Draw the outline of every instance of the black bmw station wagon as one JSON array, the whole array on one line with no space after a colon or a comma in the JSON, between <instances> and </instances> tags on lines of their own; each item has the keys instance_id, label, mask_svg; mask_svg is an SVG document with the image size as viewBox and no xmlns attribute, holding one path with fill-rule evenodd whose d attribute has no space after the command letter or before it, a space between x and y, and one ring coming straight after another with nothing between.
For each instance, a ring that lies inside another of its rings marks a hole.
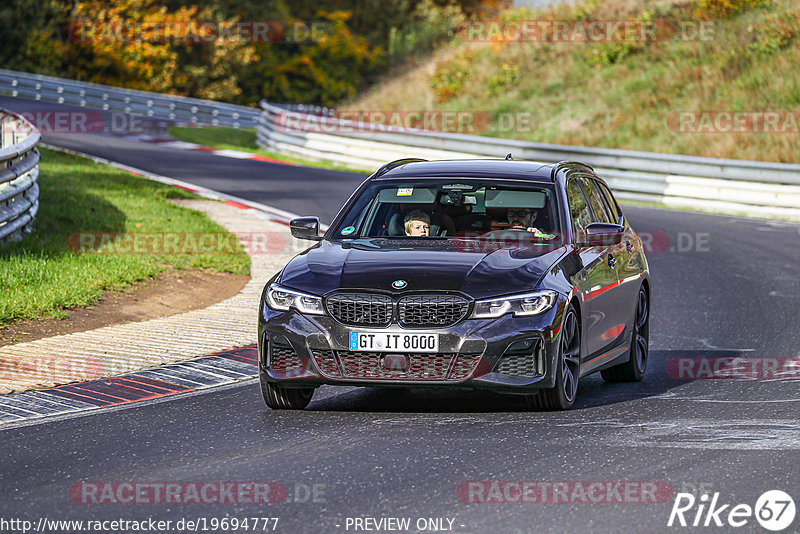
<instances>
[{"instance_id":1,"label":"black bmw station wagon","mask_svg":"<svg viewBox=\"0 0 800 534\"><path fill-rule=\"evenodd\" d=\"M532 409L565 410L574 404L580 377L599 370L606 381L641 381L648 360L651 283L641 240L629 224L607 184L588 165L572 162L549 164L508 160L429 161L409 159L388 163L363 182L350 197L323 236L317 217L301 217L290 222L293 236L317 242L297 256L264 286L259 315L259 367L262 392L267 406L277 409L302 409L308 405L316 388L322 385L383 386L412 385L494 390L501 393L525 395Z\"/></svg>"}]
</instances>

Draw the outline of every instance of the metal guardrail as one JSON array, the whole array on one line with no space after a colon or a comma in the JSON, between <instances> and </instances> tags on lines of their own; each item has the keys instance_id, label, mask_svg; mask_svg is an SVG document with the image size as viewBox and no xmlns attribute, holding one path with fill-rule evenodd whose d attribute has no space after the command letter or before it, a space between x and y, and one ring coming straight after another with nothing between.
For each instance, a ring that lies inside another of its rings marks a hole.
<instances>
[{"instance_id":1,"label":"metal guardrail","mask_svg":"<svg viewBox=\"0 0 800 534\"><path fill-rule=\"evenodd\" d=\"M623 199L651 201L689 208L768 217L777 216L800 220L800 165L697 157L625 150L589 148L420 130L387 131L380 128L372 130L356 123L333 118L329 109L311 106L292 106L261 102L261 110L219 102L140 91L0 69L0 94L121 113L137 113L157 120L236 127L257 127L258 144L266 149L311 159L324 160L366 170L374 170L387 161L407 157L438 159L487 157L501 158L510 152L518 159L548 162L576 160L590 164L603 176Z\"/></svg>"},{"instance_id":2,"label":"metal guardrail","mask_svg":"<svg viewBox=\"0 0 800 534\"><path fill-rule=\"evenodd\" d=\"M92 83L75 81L29 73L0 69L0 94L106 111L140 115L149 118L186 123L206 124L215 126L242 127L254 127L259 113L259 109L213 101L127 89Z\"/></svg>"},{"instance_id":3,"label":"metal guardrail","mask_svg":"<svg viewBox=\"0 0 800 534\"><path fill-rule=\"evenodd\" d=\"M40 133L32 124L22 117L0 108L0 243L21 239L23 233L32 231L32 225L39 206L39 188L37 182L39 173L38 164L40 156L36 146L40 139Z\"/></svg>"},{"instance_id":4,"label":"metal guardrail","mask_svg":"<svg viewBox=\"0 0 800 534\"><path fill-rule=\"evenodd\" d=\"M602 149L538 143L489 137L418 130L387 131L385 127L367 125L338 119L321 114L305 115L298 111L289 111L262 100L262 113L257 126L259 145L268 150L370 170L374 170L387 161L409 157L444 159L485 157L500 158L511 152L516 159L549 162L576 160L590 164L606 179L621 199L657 202L678 207L766 217L776 216L800 220L800 165L740 160L697 157L613 149Z\"/></svg>"}]
</instances>

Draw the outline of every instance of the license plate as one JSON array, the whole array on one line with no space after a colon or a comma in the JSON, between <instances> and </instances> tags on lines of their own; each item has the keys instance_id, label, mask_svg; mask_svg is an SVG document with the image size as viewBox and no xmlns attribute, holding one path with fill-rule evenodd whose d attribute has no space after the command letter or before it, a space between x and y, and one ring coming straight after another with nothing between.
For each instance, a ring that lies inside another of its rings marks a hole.
<instances>
[{"instance_id":1,"label":"license plate","mask_svg":"<svg viewBox=\"0 0 800 534\"><path fill-rule=\"evenodd\" d=\"M349 346L351 351L392 352L427 353L437 353L439 349L439 334L433 333L383 332L351 332Z\"/></svg>"}]
</instances>

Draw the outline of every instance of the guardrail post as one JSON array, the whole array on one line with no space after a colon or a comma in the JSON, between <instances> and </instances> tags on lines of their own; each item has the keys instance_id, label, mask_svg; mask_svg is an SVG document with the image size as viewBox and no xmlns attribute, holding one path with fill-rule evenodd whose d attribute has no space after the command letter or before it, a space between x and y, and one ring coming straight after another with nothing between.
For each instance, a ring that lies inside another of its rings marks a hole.
<instances>
[{"instance_id":1,"label":"guardrail post","mask_svg":"<svg viewBox=\"0 0 800 534\"><path fill-rule=\"evenodd\" d=\"M30 232L39 206L38 168L39 154L36 146L41 137L40 132L23 117L4 110L0 110L0 166L0 244L21 239L24 233Z\"/></svg>"},{"instance_id":2,"label":"guardrail post","mask_svg":"<svg viewBox=\"0 0 800 534\"><path fill-rule=\"evenodd\" d=\"M2 128L2 133L0 136L0 148L1 148L15 144L13 143L12 134L8 126L9 122L9 118L7 115L3 114L0 120L0 128ZM1 110L0 113L4 113Z\"/></svg>"}]
</instances>

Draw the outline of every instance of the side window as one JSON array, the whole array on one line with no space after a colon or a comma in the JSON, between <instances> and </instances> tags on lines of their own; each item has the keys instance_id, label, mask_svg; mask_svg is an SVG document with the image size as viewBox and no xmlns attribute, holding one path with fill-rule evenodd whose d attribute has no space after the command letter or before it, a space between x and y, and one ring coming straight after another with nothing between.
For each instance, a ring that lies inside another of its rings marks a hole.
<instances>
[{"instance_id":1,"label":"side window","mask_svg":"<svg viewBox=\"0 0 800 534\"><path fill-rule=\"evenodd\" d=\"M595 222L602 222L607 223L611 222L611 218L596 186L594 180L584 179L582 185L586 188L587 198L595 218Z\"/></svg>"},{"instance_id":2,"label":"side window","mask_svg":"<svg viewBox=\"0 0 800 534\"><path fill-rule=\"evenodd\" d=\"M585 232L586 228L592 221L592 217L584 195L576 179L572 179L568 181L567 194L572 223L573 231L575 235L575 240L581 242L585 240Z\"/></svg>"},{"instance_id":3,"label":"side window","mask_svg":"<svg viewBox=\"0 0 800 534\"><path fill-rule=\"evenodd\" d=\"M610 209L612 222L619 223L622 217L622 212L616 200L608 187L604 184L600 182L595 182L599 190L600 190L608 208Z\"/></svg>"}]
</instances>

